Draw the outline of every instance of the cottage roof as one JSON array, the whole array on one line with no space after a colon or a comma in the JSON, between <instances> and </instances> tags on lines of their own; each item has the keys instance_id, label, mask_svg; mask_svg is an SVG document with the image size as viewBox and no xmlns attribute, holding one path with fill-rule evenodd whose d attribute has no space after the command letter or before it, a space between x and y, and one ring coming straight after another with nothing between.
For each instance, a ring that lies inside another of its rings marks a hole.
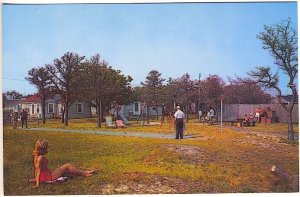
<instances>
[{"instance_id":1,"label":"cottage roof","mask_svg":"<svg viewBox=\"0 0 300 197\"><path fill-rule=\"evenodd\" d=\"M291 102L292 100L292 95L285 95L283 96L280 97L288 102ZM296 97L295 103L298 103L298 94Z\"/></svg>"},{"instance_id":2,"label":"cottage roof","mask_svg":"<svg viewBox=\"0 0 300 197\"><path fill-rule=\"evenodd\" d=\"M25 99L6 99L8 100L4 100L5 107L6 106L15 106L22 103L24 100Z\"/></svg>"},{"instance_id":3,"label":"cottage roof","mask_svg":"<svg viewBox=\"0 0 300 197\"><path fill-rule=\"evenodd\" d=\"M26 98L23 102L24 103L40 103L41 101L41 99L38 94L33 94L35 95Z\"/></svg>"}]
</instances>

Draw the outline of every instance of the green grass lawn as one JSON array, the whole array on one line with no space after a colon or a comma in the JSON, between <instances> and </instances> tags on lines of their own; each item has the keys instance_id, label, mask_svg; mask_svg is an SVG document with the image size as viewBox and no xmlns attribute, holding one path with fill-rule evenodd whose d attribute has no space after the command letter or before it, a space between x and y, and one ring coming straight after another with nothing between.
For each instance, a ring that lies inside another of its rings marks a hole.
<instances>
[{"instance_id":1,"label":"green grass lawn","mask_svg":"<svg viewBox=\"0 0 300 197\"><path fill-rule=\"evenodd\" d=\"M184 140L139 138L131 137L103 136L99 135L38 131L13 130L10 126L4 127L4 195L57 195L62 194L76 195L93 194L131 194L168 193L218 193L241 192L290 192L294 191L284 180L280 180L269 172L273 165L279 165L293 176L299 174L298 143L291 144L281 143L280 139L236 132L226 127L222 134L218 126L205 126L191 122L187 124L186 134L191 134L198 137ZM42 184L39 189L32 189L33 183L29 183L28 179L33 178L33 168L31 154L34 143L40 138L49 140L49 152L46 156L49 160L49 169L53 169L65 163L71 163L76 166L89 169L94 168L99 170L94 176L85 178L81 177L75 177L63 183L57 184ZM142 127L137 126L125 129L126 130L143 132L172 133L167 124L162 126ZM79 124L75 124L76 120L70 123L70 128L93 128ZM56 122L46 124L47 127L55 127L52 125L61 125ZM80 123L87 125L91 124L89 120ZM115 131L122 131L120 128Z\"/></svg>"},{"instance_id":2,"label":"green grass lawn","mask_svg":"<svg viewBox=\"0 0 300 197\"><path fill-rule=\"evenodd\" d=\"M139 122L135 121L130 121L130 126L126 128L106 128L104 123L102 123L102 127L100 128L97 127L97 122L96 118L90 118L86 119L69 119L69 126L65 127L61 122L61 120L51 119L47 120L46 125L40 123L36 120L31 120L29 123L29 127L36 128L57 128L74 129L78 129L83 130L81 129L94 130L109 130L119 132L124 132L128 131L133 132L162 133L166 134L167 133L171 134L174 133L174 128L165 120L162 124L162 126L158 125L159 126L142 126L140 120ZM275 124L257 124L253 127L244 127L244 129L265 133L270 133L286 135L287 136L288 127L286 123L277 123ZM202 123L198 123L197 119L191 119L187 125L187 131L191 133L198 133L199 127ZM299 128L298 124L294 124L294 133L298 135ZM154 119L150 122L160 122ZM202 130L204 127L199 128Z\"/></svg>"}]
</instances>

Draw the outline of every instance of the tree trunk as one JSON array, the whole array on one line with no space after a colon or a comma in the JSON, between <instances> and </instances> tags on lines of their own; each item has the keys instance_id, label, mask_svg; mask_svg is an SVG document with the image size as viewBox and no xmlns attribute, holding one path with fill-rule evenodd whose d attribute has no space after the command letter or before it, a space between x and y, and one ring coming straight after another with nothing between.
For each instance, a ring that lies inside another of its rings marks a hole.
<instances>
[{"instance_id":1,"label":"tree trunk","mask_svg":"<svg viewBox=\"0 0 300 197\"><path fill-rule=\"evenodd\" d=\"M97 110L97 114L98 126L97 124L98 128L101 128L102 119L101 114L102 111L101 106L101 102L97 102L96 106L97 104L96 108Z\"/></svg>"},{"instance_id":2,"label":"tree trunk","mask_svg":"<svg viewBox=\"0 0 300 197\"><path fill-rule=\"evenodd\" d=\"M274 175L279 176L279 177L287 179L290 178L290 175L281 168L277 166L272 166L271 171Z\"/></svg>"},{"instance_id":3,"label":"tree trunk","mask_svg":"<svg viewBox=\"0 0 300 197\"><path fill-rule=\"evenodd\" d=\"M290 141L294 141L294 133L293 128L292 113L292 108L289 108L288 111L288 140Z\"/></svg>"},{"instance_id":4,"label":"tree trunk","mask_svg":"<svg viewBox=\"0 0 300 197\"><path fill-rule=\"evenodd\" d=\"M104 117L105 108L102 101L100 101L100 111L101 119L101 123L103 121ZM108 113L106 114L109 114L109 110Z\"/></svg>"},{"instance_id":5,"label":"tree trunk","mask_svg":"<svg viewBox=\"0 0 300 197\"><path fill-rule=\"evenodd\" d=\"M44 100L42 102L42 121L44 125L46 122L46 116L45 118L46 113L46 109L44 108L46 108L46 104Z\"/></svg>"},{"instance_id":6,"label":"tree trunk","mask_svg":"<svg viewBox=\"0 0 300 197\"><path fill-rule=\"evenodd\" d=\"M64 122L64 126L68 126L68 117L69 113L68 115L69 109L68 111L69 107L68 104L66 104L65 109L65 116L64 120L65 118Z\"/></svg>"},{"instance_id":7,"label":"tree trunk","mask_svg":"<svg viewBox=\"0 0 300 197\"><path fill-rule=\"evenodd\" d=\"M62 120L61 120L64 125L65 119L65 107L63 107L62 116Z\"/></svg>"},{"instance_id":8,"label":"tree trunk","mask_svg":"<svg viewBox=\"0 0 300 197\"><path fill-rule=\"evenodd\" d=\"M299 175L290 175L285 171L281 168L277 166L272 166L271 171L274 175L281 178L282 179L284 179L288 181L289 186L293 188L293 190L298 191L299 191Z\"/></svg>"},{"instance_id":9,"label":"tree trunk","mask_svg":"<svg viewBox=\"0 0 300 197\"><path fill-rule=\"evenodd\" d=\"M295 87L292 86L291 88L293 93L293 97L291 102L290 102L287 107L281 100L281 92L279 88L274 88L277 89L278 93L277 99L280 104L285 110L287 112L288 118L288 140L290 141L294 141L294 135L293 126L292 113L295 102L295 100L297 93ZM290 83L291 85L291 82Z\"/></svg>"},{"instance_id":10,"label":"tree trunk","mask_svg":"<svg viewBox=\"0 0 300 197\"><path fill-rule=\"evenodd\" d=\"M147 104L147 114L146 112L147 118L147 124L149 124L149 108Z\"/></svg>"},{"instance_id":11,"label":"tree trunk","mask_svg":"<svg viewBox=\"0 0 300 197\"><path fill-rule=\"evenodd\" d=\"M158 107L156 103L155 107L156 111L156 119L158 122L159 117L158 119Z\"/></svg>"}]
</instances>

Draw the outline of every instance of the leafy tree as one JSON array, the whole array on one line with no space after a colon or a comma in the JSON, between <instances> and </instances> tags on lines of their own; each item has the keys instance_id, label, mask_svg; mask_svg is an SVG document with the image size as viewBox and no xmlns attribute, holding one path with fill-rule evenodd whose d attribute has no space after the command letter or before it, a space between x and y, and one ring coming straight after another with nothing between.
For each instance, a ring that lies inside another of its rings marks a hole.
<instances>
[{"instance_id":1,"label":"leafy tree","mask_svg":"<svg viewBox=\"0 0 300 197\"><path fill-rule=\"evenodd\" d=\"M126 103L129 99L131 90L130 83L133 79L129 76L125 76L118 70L112 69L105 60L101 61L99 53L85 62L83 68L84 72L82 72L83 76L84 95L91 103L93 105L96 107L98 119L98 126L100 129L104 110L109 110L112 103L117 102L121 104Z\"/></svg>"},{"instance_id":2,"label":"leafy tree","mask_svg":"<svg viewBox=\"0 0 300 197\"><path fill-rule=\"evenodd\" d=\"M156 117L158 121L158 112L157 107L158 109L158 104L162 104L157 102L159 101L159 98L160 92L162 88L163 84L163 82L166 80L161 77L162 74L160 73L156 70L153 70L149 72L147 77L146 78L145 82L141 82L141 85L146 88L146 97L145 99L147 103L147 107L148 106L151 104L155 106L156 112Z\"/></svg>"},{"instance_id":3,"label":"leafy tree","mask_svg":"<svg viewBox=\"0 0 300 197\"><path fill-rule=\"evenodd\" d=\"M32 84L35 85L38 90L38 95L41 99L42 113L42 119L44 125L46 122L46 116L45 118L46 110L46 101L51 95L50 86L52 82L51 81L51 77L49 73L45 67L39 67L35 68L32 68L32 69L28 71L28 77L24 78L27 80Z\"/></svg>"},{"instance_id":4,"label":"leafy tree","mask_svg":"<svg viewBox=\"0 0 300 197\"><path fill-rule=\"evenodd\" d=\"M180 97L180 95L178 91L179 87L179 79L175 79L169 78L166 85L164 89L164 102L166 103L166 107L171 111L173 112L175 110L176 104L180 102L178 98Z\"/></svg>"},{"instance_id":5,"label":"leafy tree","mask_svg":"<svg viewBox=\"0 0 300 197\"><path fill-rule=\"evenodd\" d=\"M7 95L11 98L9 99L19 99L23 98L23 95L20 93L14 90L10 91L7 91L6 94Z\"/></svg>"},{"instance_id":6,"label":"leafy tree","mask_svg":"<svg viewBox=\"0 0 300 197\"><path fill-rule=\"evenodd\" d=\"M270 94L265 93L260 86L253 81L251 80L246 80L246 79L242 81L238 80L231 80L230 78L230 84L225 86L224 89L224 103L233 104L257 104L270 103L272 98Z\"/></svg>"},{"instance_id":7,"label":"leafy tree","mask_svg":"<svg viewBox=\"0 0 300 197\"><path fill-rule=\"evenodd\" d=\"M215 109L218 109L220 106L220 102L222 98L223 100L224 94L224 89L225 83L221 77L217 75L209 75L206 79L201 81L200 85L201 95L201 101L205 104L206 108L211 107Z\"/></svg>"},{"instance_id":8,"label":"leafy tree","mask_svg":"<svg viewBox=\"0 0 300 197\"><path fill-rule=\"evenodd\" d=\"M167 85L163 85L160 92L160 96L159 97L162 104L162 121L164 121L164 118L165 114L173 114L174 110L174 104L176 96L176 90L175 90L171 87L174 87L169 85L169 84L165 84ZM170 78L169 80L171 80Z\"/></svg>"},{"instance_id":9,"label":"leafy tree","mask_svg":"<svg viewBox=\"0 0 300 197\"><path fill-rule=\"evenodd\" d=\"M297 32L293 29L291 20L290 18L283 22L270 26L264 25L264 31L258 34L257 38L261 40L263 45L263 49L267 49L274 58L275 59L275 63L284 74L288 77L289 81L287 85L291 90L292 94L292 99L288 105L284 105L281 100L282 92L278 85L279 79L279 71L273 74L270 67L266 66L256 67L256 70L247 73L256 80L256 82L266 88L274 89L278 92L276 96L279 103L281 104L288 114L288 140L293 141L294 139L293 123L292 116L292 112L297 96L297 91L296 86L294 83L295 78L298 72L298 44Z\"/></svg>"},{"instance_id":10,"label":"leafy tree","mask_svg":"<svg viewBox=\"0 0 300 197\"><path fill-rule=\"evenodd\" d=\"M131 102L138 101L143 101L144 99L144 95L146 94L145 89L145 87L143 87L137 86L133 88L132 91L131 98Z\"/></svg>"},{"instance_id":11,"label":"leafy tree","mask_svg":"<svg viewBox=\"0 0 300 197\"><path fill-rule=\"evenodd\" d=\"M191 107L191 103L195 102L196 100L194 99L196 99L194 95L195 89L196 91L195 81L194 81L190 79L190 75L187 73L186 73L181 78L175 79L170 78L167 86L169 87L170 95L175 102L175 103L180 104L181 104L181 107L185 109L186 113L186 118L188 123L188 118L190 111Z\"/></svg>"},{"instance_id":12,"label":"leafy tree","mask_svg":"<svg viewBox=\"0 0 300 197\"><path fill-rule=\"evenodd\" d=\"M59 93L62 99L63 103L63 121L65 126L68 126L68 114L69 108L77 99L80 92L80 89L79 89L81 81L79 77L80 77L82 60L84 59L84 56L79 56L78 54L70 52L66 52L60 59L55 59L53 65L47 64L46 68L50 75L51 81L55 87L57 92Z\"/></svg>"}]
</instances>

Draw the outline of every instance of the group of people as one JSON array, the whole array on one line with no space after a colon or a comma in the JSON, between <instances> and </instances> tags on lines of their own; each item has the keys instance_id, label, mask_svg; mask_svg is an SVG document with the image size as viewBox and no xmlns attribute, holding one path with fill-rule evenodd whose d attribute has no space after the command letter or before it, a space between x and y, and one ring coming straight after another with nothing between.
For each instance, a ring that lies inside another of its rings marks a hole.
<instances>
[{"instance_id":1,"label":"group of people","mask_svg":"<svg viewBox=\"0 0 300 197\"><path fill-rule=\"evenodd\" d=\"M252 113L248 114L250 115L246 114L245 113L244 117L239 117L238 116L237 121L241 123L241 126L255 126L256 118L253 117Z\"/></svg>"},{"instance_id":2,"label":"group of people","mask_svg":"<svg viewBox=\"0 0 300 197\"><path fill-rule=\"evenodd\" d=\"M200 123L201 121L204 125L205 122L207 122L211 125L213 124L214 120L215 113L212 107L210 107L210 108L207 112L206 114L203 114L202 110L200 109L198 113L198 119Z\"/></svg>"},{"instance_id":3,"label":"group of people","mask_svg":"<svg viewBox=\"0 0 300 197\"><path fill-rule=\"evenodd\" d=\"M18 121L20 117L21 121L21 125L23 129L24 125L27 129L28 127L28 113L24 108L20 114L17 111L13 112L12 111L11 117L11 121L14 129L16 129L18 126Z\"/></svg>"}]
</instances>

